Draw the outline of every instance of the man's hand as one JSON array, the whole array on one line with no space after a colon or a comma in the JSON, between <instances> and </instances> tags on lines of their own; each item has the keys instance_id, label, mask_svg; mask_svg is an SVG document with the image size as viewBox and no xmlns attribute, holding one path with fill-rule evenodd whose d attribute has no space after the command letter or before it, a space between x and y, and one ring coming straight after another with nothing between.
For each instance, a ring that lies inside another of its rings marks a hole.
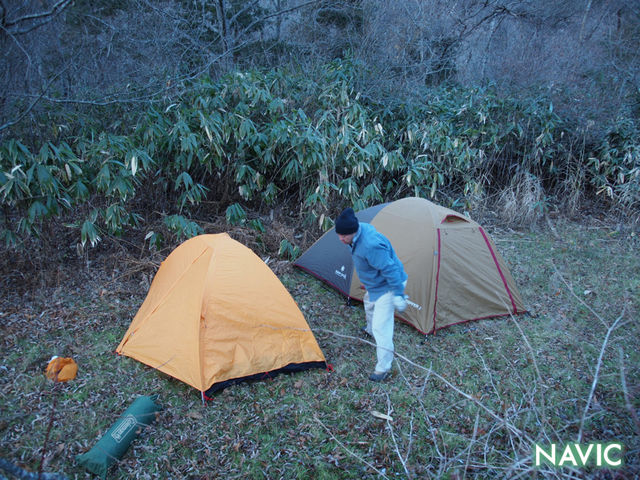
<instances>
[{"instance_id":1,"label":"man's hand","mask_svg":"<svg viewBox=\"0 0 640 480\"><path fill-rule=\"evenodd\" d=\"M397 311L402 312L406 309L407 305L407 303L406 299L404 295L395 295L393 299L393 303L394 307Z\"/></svg>"}]
</instances>

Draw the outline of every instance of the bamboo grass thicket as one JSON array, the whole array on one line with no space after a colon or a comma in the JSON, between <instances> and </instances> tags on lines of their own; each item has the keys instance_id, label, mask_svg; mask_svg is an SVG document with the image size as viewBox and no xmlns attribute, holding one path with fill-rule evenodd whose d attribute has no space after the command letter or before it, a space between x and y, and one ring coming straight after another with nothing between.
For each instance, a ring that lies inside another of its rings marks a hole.
<instances>
[{"instance_id":1,"label":"bamboo grass thicket","mask_svg":"<svg viewBox=\"0 0 640 480\"><path fill-rule=\"evenodd\" d=\"M197 211L204 201L217 201L225 210L229 224L246 223L248 210L263 211L284 203L299 205L301 214L323 231L331 226L330 215L336 204L351 204L357 209L390 199L411 195L426 197L454 206L469 207L472 199L514 188L513 178L525 178L543 192L532 208L548 209L553 202L562 202L553 195L571 188L585 188L606 198L610 204L635 212L640 206L640 133L632 116L622 117L606 131L598 143L586 143L545 97L515 98L501 95L494 86L467 88L449 84L431 88L410 102L384 105L362 96L356 88L358 64L336 59L314 77L284 70L235 72L214 83L203 79L161 109L155 107L140 113L134 125L85 133L42 145L37 152L19 139L9 139L0 145L0 197L3 207L0 223L4 243L16 246L26 237L39 235L43 223L77 210L70 224L78 233L80 243L94 246L105 237L140 227L146 219L145 202L161 206L166 230L180 239L198 234ZM584 184L575 182L575 171L584 172ZM161 236L154 234L152 241L162 242ZM251 224L260 230L259 220Z\"/></svg>"}]
</instances>

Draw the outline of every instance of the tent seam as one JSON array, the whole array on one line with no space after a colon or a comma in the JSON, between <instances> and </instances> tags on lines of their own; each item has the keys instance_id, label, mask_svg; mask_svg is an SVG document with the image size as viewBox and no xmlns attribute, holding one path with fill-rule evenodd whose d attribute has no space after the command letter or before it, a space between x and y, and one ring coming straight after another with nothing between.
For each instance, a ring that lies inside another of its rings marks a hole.
<instances>
[{"instance_id":1,"label":"tent seam","mask_svg":"<svg viewBox=\"0 0 640 480\"><path fill-rule=\"evenodd\" d=\"M437 250L437 266L435 286L434 300L433 319L433 325L432 332L435 333L436 329L437 306L438 294L439 276L440 270L441 248L441 232L440 228L436 228L437 234L438 245Z\"/></svg>"},{"instance_id":2,"label":"tent seam","mask_svg":"<svg viewBox=\"0 0 640 480\"><path fill-rule=\"evenodd\" d=\"M141 320L144 322L155 313L158 309L166 300L168 296L187 272L191 266L192 266L198 261L200 257L205 254L210 247L207 246L198 256L194 258L192 262L188 265L177 279L166 292L166 293L161 300L151 312ZM137 327L139 328L135 330L137 330L141 327Z\"/></svg>"},{"instance_id":3,"label":"tent seam","mask_svg":"<svg viewBox=\"0 0 640 480\"><path fill-rule=\"evenodd\" d=\"M496 256L483 228L482 227L478 227L481 233L489 251L493 259L495 265L508 295L512 305L514 314L518 313L516 305L512 295L505 277L500 267Z\"/></svg>"}]
</instances>

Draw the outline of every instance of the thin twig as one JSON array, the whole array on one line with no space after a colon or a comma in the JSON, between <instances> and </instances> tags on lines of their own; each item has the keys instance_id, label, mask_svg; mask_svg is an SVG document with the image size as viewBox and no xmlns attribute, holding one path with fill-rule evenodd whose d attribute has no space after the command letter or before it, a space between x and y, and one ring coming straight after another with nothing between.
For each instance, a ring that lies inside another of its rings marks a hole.
<instances>
[{"instance_id":1,"label":"thin twig","mask_svg":"<svg viewBox=\"0 0 640 480\"><path fill-rule=\"evenodd\" d=\"M469 443L467 451L467 456L465 466L463 473L463 480L466 478L466 475L469 468L469 464L472 450L473 446L476 441L476 438L478 430L480 411L476 412L476 417L474 425L473 433L471 441Z\"/></svg>"},{"instance_id":2,"label":"thin twig","mask_svg":"<svg viewBox=\"0 0 640 480\"><path fill-rule=\"evenodd\" d=\"M326 432L330 435L333 440L349 454L366 465L371 468L382 477L388 479L388 478L385 474L370 463L365 460L352 451L336 438L330 430L318 417L314 415L314 420L319 423Z\"/></svg>"},{"instance_id":3,"label":"thin twig","mask_svg":"<svg viewBox=\"0 0 640 480\"><path fill-rule=\"evenodd\" d=\"M430 377L430 373L428 373L424 380L418 399L420 405L424 414L424 417L428 424L429 428L429 433L431 434L433 442L433 446L439 457L440 465L443 465L446 461L446 456L442 454L439 448L437 437L434 432L438 430L434 428L429 415L422 399L424 395L424 391L426 387Z\"/></svg>"},{"instance_id":4,"label":"thin twig","mask_svg":"<svg viewBox=\"0 0 640 480\"><path fill-rule=\"evenodd\" d=\"M413 441L414 419L414 412L412 409L411 413L410 426L409 433L409 437L406 454L405 457L405 462L408 461L411 452Z\"/></svg>"},{"instance_id":5,"label":"thin twig","mask_svg":"<svg viewBox=\"0 0 640 480\"><path fill-rule=\"evenodd\" d=\"M414 413L412 409L411 413L410 428L408 445L406 454L404 458L405 463L408 460L412 446L413 439L414 417ZM404 374L402 367L400 363L396 362L396 364L400 374L404 380L410 392L413 387L407 378ZM421 398L417 400L421 403Z\"/></svg>"},{"instance_id":6,"label":"thin twig","mask_svg":"<svg viewBox=\"0 0 640 480\"><path fill-rule=\"evenodd\" d=\"M598 313L594 311L592 307L587 304L583 299L577 296L573 290L573 288L565 279L556 266L554 262L550 262L553 268L574 298L575 298L599 320L603 325L607 329L608 325L602 317Z\"/></svg>"},{"instance_id":7,"label":"thin twig","mask_svg":"<svg viewBox=\"0 0 640 480\"><path fill-rule=\"evenodd\" d=\"M626 303L623 308L622 312L612 325L608 329L602 344L595 371L590 393L580 422L579 432L577 439L577 443L581 442L583 434L584 423L588 413L595 391L598 382L600 369L601 367L604 354L610 335L617 327L626 312Z\"/></svg>"},{"instance_id":8,"label":"thin twig","mask_svg":"<svg viewBox=\"0 0 640 480\"><path fill-rule=\"evenodd\" d=\"M468 400L474 403L496 420L503 423L506 428L516 434L525 436L528 441L532 442L532 439L525 433L510 423L504 418L500 416L481 402L471 395L465 392L450 382L442 376L432 370L414 362L405 356L396 351L395 356L403 360L409 364L434 376L454 391ZM364 339L348 335L341 334L331 330L325 329L317 329L317 331L326 332L338 337L351 339L369 344L375 346L374 344Z\"/></svg>"},{"instance_id":9,"label":"thin twig","mask_svg":"<svg viewBox=\"0 0 640 480\"><path fill-rule=\"evenodd\" d=\"M391 422L388 418L386 421L386 426L390 433L397 455L401 462L405 471L407 478L412 478L412 477L408 469L407 470L406 462L403 458L402 454L400 452L398 444L396 440ZM387 414L390 418L393 411L392 404L389 395L385 390L385 394L387 399Z\"/></svg>"},{"instance_id":10,"label":"thin twig","mask_svg":"<svg viewBox=\"0 0 640 480\"><path fill-rule=\"evenodd\" d=\"M58 393L59 389L58 372L56 372L55 375L52 392L53 394L53 400L51 404L51 408L49 416L49 420L46 432L41 455L40 461L37 472L38 476L40 476L42 472L44 466L45 456L47 450L50 433L52 429L54 422L55 415L57 408Z\"/></svg>"},{"instance_id":11,"label":"thin twig","mask_svg":"<svg viewBox=\"0 0 640 480\"><path fill-rule=\"evenodd\" d=\"M537 362L535 353L526 335L520 326L513 314L510 313L510 317L513 323L515 324L519 331L530 353L537 377L537 383L543 388L539 388L543 421L546 423L546 414L545 399L543 389L546 385L543 382L542 378Z\"/></svg>"},{"instance_id":12,"label":"thin twig","mask_svg":"<svg viewBox=\"0 0 640 480\"><path fill-rule=\"evenodd\" d=\"M625 369L624 364L624 353L622 348L620 346L619 350L621 383L626 407L633 421L636 432L640 435L640 420L636 411L631 401L626 381Z\"/></svg>"},{"instance_id":13,"label":"thin twig","mask_svg":"<svg viewBox=\"0 0 640 480\"><path fill-rule=\"evenodd\" d=\"M493 380L493 376L486 363L484 357L479 350L476 344L472 342L472 345L476 351L476 352L481 360L483 367L489 378L490 383L496 395L496 397L500 398L500 394Z\"/></svg>"}]
</instances>

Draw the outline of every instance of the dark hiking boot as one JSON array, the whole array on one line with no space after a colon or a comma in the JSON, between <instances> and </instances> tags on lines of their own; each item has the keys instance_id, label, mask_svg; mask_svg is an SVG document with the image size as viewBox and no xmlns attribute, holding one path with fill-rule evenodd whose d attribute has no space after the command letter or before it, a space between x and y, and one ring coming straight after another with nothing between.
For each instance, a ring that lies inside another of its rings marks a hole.
<instances>
[{"instance_id":1,"label":"dark hiking boot","mask_svg":"<svg viewBox=\"0 0 640 480\"><path fill-rule=\"evenodd\" d=\"M369 378L372 381L376 382L380 382L386 379L390 375L390 371L384 372L378 372L376 371L370 375Z\"/></svg>"}]
</instances>

